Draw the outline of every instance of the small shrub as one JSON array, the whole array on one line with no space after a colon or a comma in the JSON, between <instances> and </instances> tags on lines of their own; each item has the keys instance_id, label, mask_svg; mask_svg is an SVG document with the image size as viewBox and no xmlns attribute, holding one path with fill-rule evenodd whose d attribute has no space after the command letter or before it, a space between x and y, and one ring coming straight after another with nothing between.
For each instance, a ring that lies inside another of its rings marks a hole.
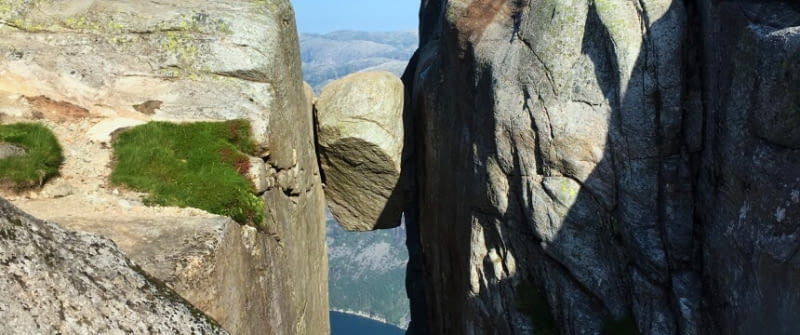
<instances>
[{"instance_id":1,"label":"small shrub","mask_svg":"<svg viewBox=\"0 0 800 335\"><path fill-rule=\"evenodd\" d=\"M248 157L243 153L253 153L255 146L251 139L249 122L242 120L224 122L204 122L181 124L162 122L153 122L133 128L120 134L113 144L116 162L111 178L112 183L150 193L145 200L146 204L199 208L216 214L228 216L240 223L259 225L264 221L264 201L254 194L254 185L242 175L249 169Z\"/></svg>"},{"instance_id":2,"label":"small shrub","mask_svg":"<svg viewBox=\"0 0 800 335\"><path fill-rule=\"evenodd\" d=\"M28 151L25 155L11 157L0 160L0 185L9 185L17 191L42 186L47 180L57 175L60 167L64 160L61 147L56 138L50 130L41 124L27 123L16 123L18 124L0 125L0 141L20 146Z\"/></svg>"}]
</instances>

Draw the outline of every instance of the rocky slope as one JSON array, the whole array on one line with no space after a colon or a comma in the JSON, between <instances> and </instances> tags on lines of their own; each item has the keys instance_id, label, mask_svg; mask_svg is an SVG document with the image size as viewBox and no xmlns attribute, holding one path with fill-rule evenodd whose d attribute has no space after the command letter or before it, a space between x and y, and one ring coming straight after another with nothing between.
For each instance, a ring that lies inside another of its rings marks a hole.
<instances>
[{"instance_id":1,"label":"rocky slope","mask_svg":"<svg viewBox=\"0 0 800 335\"><path fill-rule=\"evenodd\" d=\"M122 332L138 334L228 334L222 328L162 284L145 273L126 257L113 242L98 235L68 231L55 224L38 220L22 212L6 201L0 198L0 264L3 268L0 278L4 288L0 296L0 320L4 321L0 334L81 333L109 333Z\"/></svg>"},{"instance_id":2,"label":"rocky slope","mask_svg":"<svg viewBox=\"0 0 800 335\"><path fill-rule=\"evenodd\" d=\"M412 161L403 169L417 175L407 211L410 249L409 293L412 298L412 332L420 334L611 334L633 326L644 334L792 334L800 328L793 311L800 309L800 224L800 158L798 140L800 13L794 2L624 0L568 1L430 1L422 1L421 44L404 78L408 90L406 130Z\"/></svg>"},{"instance_id":3,"label":"rocky slope","mask_svg":"<svg viewBox=\"0 0 800 335\"><path fill-rule=\"evenodd\" d=\"M60 176L42 189L18 195L2 193L37 216L51 218L71 227L100 233L116 241L136 262L214 317L233 333L316 334L328 332L327 271L325 239L324 201L314 144L311 98L302 83L298 42L291 5L286 0L248 1L164 1L156 2L95 0L63 1L32 1L0 0L0 118L1 122L39 121L55 131L67 156ZM106 182L112 157L107 143L117 124L128 125L143 121L160 120L176 121L223 120L238 118L250 120L269 182L265 182L266 224L260 231L235 225L226 219L183 209L152 209L143 207L137 194L112 187Z\"/></svg>"}]
</instances>

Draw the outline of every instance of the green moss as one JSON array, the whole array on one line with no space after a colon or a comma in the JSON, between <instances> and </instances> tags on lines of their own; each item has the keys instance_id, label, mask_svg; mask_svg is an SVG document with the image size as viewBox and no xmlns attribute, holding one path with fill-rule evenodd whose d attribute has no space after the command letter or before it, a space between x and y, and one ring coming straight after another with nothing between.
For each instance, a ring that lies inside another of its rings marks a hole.
<instances>
[{"instance_id":1,"label":"green moss","mask_svg":"<svg viewBox=\"0 0 800 335\"><path fill-rule=\"evenodd\" d=\"M628 315L620 319L609 318L605 320L603 327L602 335L638 335L640 334L637 327L634 318Z\"/></svg>"},{"instance_id":2,"label":"green moss","mask_svg":"<svg viewBox=\"0 0 800 335\"><path fill-rule=\"evenodd\" d=\"M29 32L39 32L45 30L47 27L41 22L34 22L28 18L28 13L37 8L44 1L40 0L0 0L0 28L4 24L15 28Z\"/></svg>"},{"instance_id":3,"label":"green moss","mask_svg":"<svg viewBox=\"0 0 800 335\"><path fill-rule=\"evenodd\" d=\"M255 146L250 136L250 122L241 120L222 122L205 122L182 124L154 122L133 128L119 135L113 145L116 161L111 177L112 183L150 193L145 200L146 204L201 208L215 214L228 216L241 223L260 226L264 219L264 201L254 193L254 187L244 175L249 169L249 159L244 153L254 153Z\"/></svg>"},{"instance_id":4,"label":"green moss","mask_svg":"<svg viewBox=\"0 0 800 335\"><path fill-rule=\"evenodd\" d=\"M169 77L183 77L193 80L200 80L209 70L198 61L202 45L198 42L200 35L231 34L232 32L229 24L222 19L208 20L207 14L200 12L191 15L183 15L174 20L160 24L158 30L164 32L159 48L162 53L176 57L178 62L177 67L161 69L161 75Z\"/></svg>"},{"instance_id":5,"label":"green moss","mask_svg":"<svg viewBox=\"0 0 800 335\"><path fill-rule=\"evenodd\" d=\"M550 307L545 297L533 283L526 281L522 281L517 285L516 290L517 297L516 301L517 309L529 317L534 323L536 334L543 335L557 335L559 332L555 320L552 315Z\"/></svg>"},{"instance_id":6,"label":"green moss","mask_svg":"<svg viewBox=\"0 0 800 335\"><path fill-rule=\"evenodd\" d=\"M0 141L17 145L27 149L27 154L0 160L0 184L10 184L12 188L19 190L40 186L49 179L58 174L59 168L63 161L62 149L53 133L43 125L30 123L17 123L19 124L0 125Z\"/></svg>"},{"instance_id":7,"label":"green moss","mask_svg":"<svg viewBox=\"0 0 800 335\"><path fill-rule=\"evenodd\" d=\"M31 1L19 0L0 0L0 18L6 18L10 15L19 16L25 12L28 8L32 6Z\"/></svg>"}]
</instances>

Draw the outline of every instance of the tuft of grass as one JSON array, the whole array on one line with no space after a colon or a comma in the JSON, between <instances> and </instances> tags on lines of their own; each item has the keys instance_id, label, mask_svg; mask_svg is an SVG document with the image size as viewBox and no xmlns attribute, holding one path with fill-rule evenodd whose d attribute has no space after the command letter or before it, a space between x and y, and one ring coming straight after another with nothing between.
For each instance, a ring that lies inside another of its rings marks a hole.
<instances>
[{"instance_id":1,"label":"tuft of grass","mask_svg":"<svg viewBox=\"0 0 800 335\"><path fill-rule=\"evenodd\" d=\"M163 122L153 122L138 126L119 134L113 144L116 161L111 177L112 183L148 193L145 204L199 208L215 214L228 216L240 223L260 226L264 219L264 201L255 194L254 186L244 175L250 167L246 153L253 154L256 146L251 138L249 122L242 119L223 122L205 122L178 124Z\"/></svg>"},{"instance_id":2,"label":"tuft of grass","mask_svg":"<svg viewBox=\"0 0 800 335\"><path fill-rule=\"evenodd\" d=\"M20 146L28 150L25 155L0 159L0 185L9 185L17 191L41 186L49 179L59 174L59 168L64 160L61 147L53 133L44 125L33 123L15 123L17 124L0 125L0 141Z\"/></svg>"},{"instance_id":3,"label":"tuft of grass","mask_svg":"<svg viewBox=\"0 0 800 335\"><path fill-rule=\"evenodd\" d=\"M516 299L516 308L530 318L533 322L537 334L552 335L556 335L560 333L546 298L542 292L531 282L523 280L516 287L517 298Z\"/></svg>"}]
</instances>

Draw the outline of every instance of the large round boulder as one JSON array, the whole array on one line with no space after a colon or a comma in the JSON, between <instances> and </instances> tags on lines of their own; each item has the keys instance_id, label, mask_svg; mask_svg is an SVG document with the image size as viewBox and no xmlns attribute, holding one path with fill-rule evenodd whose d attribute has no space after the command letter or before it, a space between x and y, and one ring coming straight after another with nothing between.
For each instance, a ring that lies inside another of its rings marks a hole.
<instances>
[{"instance_id":1,"label":"large round boulder","mask_svg":"<svg viewBox=\"0 0 800 335\"><path fill-rule=\"evenodd\" d=\"M400 79L390 72L362 72L350 75L331 83L324 87L316 104L317 113L318 140L320 151L320 159L326 183L325 191L330 209L341 226L348 230L357 231L391 228L399 226L402 209L402 199L400 183L401 164L404 138L403 115L404 88Z\"/></svg>"}]
</instances>

